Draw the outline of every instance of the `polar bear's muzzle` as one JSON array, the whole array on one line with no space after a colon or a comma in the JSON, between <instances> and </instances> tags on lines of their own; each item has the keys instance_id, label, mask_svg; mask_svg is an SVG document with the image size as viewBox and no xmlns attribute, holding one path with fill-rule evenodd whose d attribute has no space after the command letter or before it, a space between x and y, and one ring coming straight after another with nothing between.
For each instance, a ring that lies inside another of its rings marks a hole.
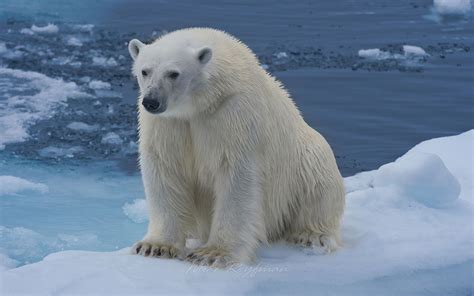
<instances>
[{"instance_id":1,"label":"polar bear's muzzle","mask_svg":"<svg viewBox=\"0 0 474 296\"><path fill-rule=\"evenodd\" d=\"M160 100L158 99L147 96L143 98L142 103L142 104L146 111L147 111L153 114L163 113L166 109L166 104L164 100Z\"/></svg>"}]
</instances>

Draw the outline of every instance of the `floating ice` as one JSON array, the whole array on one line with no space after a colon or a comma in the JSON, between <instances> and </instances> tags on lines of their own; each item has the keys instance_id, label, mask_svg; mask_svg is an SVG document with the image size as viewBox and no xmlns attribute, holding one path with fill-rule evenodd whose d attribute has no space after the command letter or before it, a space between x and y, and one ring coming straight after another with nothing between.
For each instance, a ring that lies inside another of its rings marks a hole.
<instances>
[{"instance_id":1,"label":"floating ice","mask_svg":"<svg viewBox=\"0 0 474 296\"><path fill-rule=\"evenodd\" d=\"M29 35L34 35L34 33L31 29L27 28L24 28L20 30L21 35L22 34Z\"/></svg>"},{"instance_id":2,"label":"floating ice","mask_svg":"<svg viewBox=\"0 0 474 296\"><path fill-rule=\"evenodd\" d=\"M84 150L82 147L78 146L70 147L66 148L50 146L39 150L39 155L46 158L59 158L64 157L73 158L75 154L83 151Z\"/></svg>"},{"instance_id":3,"label":"floating ice","mask_svg":"<svg viewBox=\"0 0 474 296\"><path fill-rule=\"evenodd\" d=\"M98 125L90 125L83 122L71 122L71 123L67 125L67 128L78 131L91 132L95 131L99 128Z\"/></svg>"},{"instance_id":4,"label":"floating ice","mask_svg":"<svg viewBox=\"0 0 474 296\"><path fill-rule=\"evenodd\" d=\"M377 48L372 48L374 49L362 49L358 51L358 55L363 58L377 60L382 60L386 59L393 58L392 54L388 52L384 51L381 50Z\"/></svg>"},{"instance_id":5,"label":"floating ice","mask_svg":"<svg viewBox=\"0 0 474 296\"><path fill-rule=\"evenodd\" d=\"M110 89L111 87L110 83L101 81L99 80L93 80L88 83L89 88L96 90L105 89Z\"/></svg>"},{"instance_id":6,"label":"floating ice","mask_svg":"<svg viewBox=\"0 0 474 296\"><path fill-rule=\"evenodd\" d=\"M93 65L99 66L102 67L114 67L118 65L117 61L113 58L111 57L109 58L97 56L98 57L93 57L92 60Z\"/></svg>"},{"instance_id":7,"label":"floating ice","mask_svg":"<svg viewBox=\"0 0 474 296\"><path fill-rule=\"evenodd\" d=\"M335 253L322 257L293 246L278 244L261 248L257 263L252 266L241 265L225 270L217 270L199 266L194 266L180 260L154 259L131 255L129 249L107 253L76 251L61 252L49 255L41 262L5 271L0 275L3 281L0 291L5 295L18 293L33 294L127 294L154 295L158 289L163 294L223 294L246 295L303 294L313 290L321 294L342 295L470 295L472 290L472 265L474 261L472 234L472 218L473 212L472 195L472 179L474 130L457 136L435 139L421 143L393 163L383 166L378 170L362 173L345 179L347 194L347 203L342 227L343 247ZM5 250L15 250L35 252L42 247L32 233L21 235L22 229L13 231L17 240L12 240ZM139 200L125 206L123 210L135 219L142 218L143 200ZM461 186L460 198L455 198L459 188L452 176ZM13 229L6 229L7 237ZM438 208L438 201L444 206Z\"/></svg>"},{"instance_id":8,"label":"floating ice","mask_svg":"<svg viewBox=\"0 0 474 296\"><path fill-rule=\"evenodd\" d=\"M279 59L287 58L288 56L286 52L279 52L275 54L275 57Z\"/></svg>"},{"instance_id":9,"label":"floating ice","mask_svg":"<svg viewBox=\"0 0 474 296\"><path fill-rule=\"evenodd\" d=\"M403 49L405 56L426 56L428 55L423 48L415 46L409 45L405 45L404 44Z\"/></svg>"},{"instance_id":10,"label":"floating ice","mask_svg":"<svg viewBox=\"0 0 474 296\"><path fill-rule=\"evenodd\" d=\"M74 25L73 28L74 29L80 32L92 33L94 26L93 24L84 24L80 25Z\"/></svg>"},{"instance_id":11,"label":"floating ice","mask_svg":"<svg viewBox=\"0 0 474 296\"><path fill-rule=\"evenodd\" d=\"M136 199L131 203L126 203L122 208L125 215L130 218L133 222L138 223L142 223L148 221L148 214L147 210L146 201L145 199Z\"/></svg>"},{"instance_id":12,"label":"floating ice","mask_svg":"<svg viewBox=\"0 0 474 296\"><path fill-rule=\"evenodd\" d=\"M21 227L15 227L11 228L0 226L0 241L3 247L0 251L0 255L6 256L11 258L20 257L27 263L36 261L52 251L60 251L66 248L87 248L99 244L99 241L97 236L93 234L73 235L68 235L60 234L55 237L46 236L27 228Z\"/></svg>"},{"instance_id":13,"label":"floating ice","mask_svg":"<svg viewBox=\"0 0 474 296\"><path fill-rule=\"evenodd\" d=\"M123 142L119 135L113 132L109 132L102 138L101 143L106 144L117 145L121 145Z\"/></svg>"},{"instance_id":14,"label":"floating ice","mask_svg":"<svg viewBox=\"0 0 474 296\"><path fill-rule=\"evenodd\" d=\"M5 43L4 42L0 42L0 55L2 55L6 53L7 53L8 50Z\"/></svg>"},{"instance_id":15,"label":"floating ice","mask_svg":"<svg viewBox=\"0 0 474 296\"><path fill-rule=\"evenodd\" d=\"M70 37L69 37L67 41L67 45L75 46L79 47L83 45L82 41L79 38L72 36Z\"/></svg>"},{"instance_id":16,"label":"floating ice","mask_svg":"<svg viewBox=\"0 0 474 296\"><path fill-rule=\"evenodd\" d=\"M471 0L434 0L434 7L436 12L441 15L464 15L469 13L472 9L472 5Z\"/></svg>"},{"instance_id":17,"label":"floating ice","mask_svg":"<svg viewBox=\"0 0 474 296\"><path fill-rule=\"evenodd\" d=\"M54 79L36 72L18 70L0 67L0 149L3 149L5 144L24 141L28 137L27 126L36 121L51 116L55 109L62 104L69 98L91 97L89 95L80 91L78 86L73 82L65 82L60 79Z\"/></svg>"},{"instance_id":18,"label":"floating ice","mask_svg":"<svg viewBox=\"0 0 474 296\"><path fill-rule=\"evenodd\" d=\"M47 25L42 27L40 26L32 25L30 29L26 28L23 28L20 32L20 33L30 35L32 35L36 33L43 34L53 34L58 33L59 29L56 25L50 23Z\"/></svg>"},{"instance_id":19,"label":"floating ice","mask_svg":"<svg viewBox=\"0 0 474 296\"><path fill-rule=\"evenodd\" d=\"M11 195L16 194L22 192L35 191L40 193L44 193L48 192L48 186L40 183L35 183L18 177L12 176L0 176L0 196L5 195Z\"/></svg>"}]
</instances>

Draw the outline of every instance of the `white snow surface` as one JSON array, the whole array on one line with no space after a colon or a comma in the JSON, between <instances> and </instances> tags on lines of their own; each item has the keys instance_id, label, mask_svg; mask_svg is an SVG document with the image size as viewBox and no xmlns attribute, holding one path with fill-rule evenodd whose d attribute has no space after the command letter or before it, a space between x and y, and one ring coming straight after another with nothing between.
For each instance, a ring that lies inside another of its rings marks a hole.
<instances>
[{"instance_id":1,"label":"white snow surface","mask_svg":"<svg viewBox=\"0 0 474 296\"><path fill-rule=\"evenodd\" d=\"M468 14L472 9L472 4L471 0L434 0L434 7L436 12L441 15L461 15Z\"/></svg>"},{"instance_id":2,"label":"white snow surface","mask_svg":"<svg viewBox=\"0 0 474 296\"><path fill-rule=\"evenodd\" d=\"M174 295L178 294L227 295L261 294L266 295L300 294L343 295L472 295L472 267L474 262L473 239L473 164L474 129L459 135L435 139L423 142L392 163L386 164L377 170L361 173L345 179L347 204L342 226L343 247L336 252L328 255L320 255L317 249L303 249L283 243L261 248L257 262L252 266L239 265L226 270L217 270L191 265L183 261L142 257L130 254L129 248L114 252L63 251L49 255L43 261L4 271L0 274L0 295L11 295L19 293L41 295ZM129 209L140 208L140 200L131 205Z\"/></svg>"}]
</instances>

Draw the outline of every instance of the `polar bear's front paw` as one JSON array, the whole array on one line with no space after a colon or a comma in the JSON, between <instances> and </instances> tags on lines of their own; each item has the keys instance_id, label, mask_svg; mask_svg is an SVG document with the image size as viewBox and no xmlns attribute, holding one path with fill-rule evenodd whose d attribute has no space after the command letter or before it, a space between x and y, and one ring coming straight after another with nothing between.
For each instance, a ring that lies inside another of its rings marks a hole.
<instances>
[{"instance_id":1,"label":"polar bear's front paw","mask_svg":"<svg viewBox=\"0 0 474 296\"><path fill-rule=\"evenodd\" d=\"M148 241L138 241L132 248L132 253L140 255L147 257L170 258L176 258L179 254L179 250L173 246L165 244L146 242Z\"/></svg>"},{"instance_id":2,"label":"polar bear's front paw","mask_svg":"<svg viewBox=\"0 0 474 296\"><path fill-rule=\"evenodd\" d=\"M212 267L221 268L225 268L235 263L232 258L229 252L222 248L210 246L211 247L204 247L198 248L193 250L187 255L186 260L194 264L199 265L206 265Z\"/></svg>"},{"instance_id":3,"label":"polar bear's front paw","mask_svg":"<svg viewBox=\"0 0 474 296\"><path fill-rule=\"evenodd\" d=\"M338 247L337 241L333 235L323 234L317 233L310 231L303 231L298 233L292 234L287 238L288 241L304 247L310 247L320 249L324 253L328 254L336 250Z\"/></svg>"}]
</instances>

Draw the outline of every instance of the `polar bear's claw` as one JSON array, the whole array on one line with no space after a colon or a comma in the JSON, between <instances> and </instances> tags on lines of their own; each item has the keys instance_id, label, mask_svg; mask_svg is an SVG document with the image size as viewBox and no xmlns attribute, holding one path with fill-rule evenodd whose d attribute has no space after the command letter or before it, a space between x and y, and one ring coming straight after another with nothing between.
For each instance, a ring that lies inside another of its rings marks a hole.
<instances>
[{"instance_id":1,"label":"polar bear's claw","mask_svg":"<svg viewBox=\"0 0 474 296\"><path fill-rule=\"evenodd\" d=\"M226 250L218 247L202 247L191 251L186 257L186 260L194 264L199 265L204 265L217 268L224 268L232 264L231 256Z\"/></svg>"},{"instance_id":2,"label":"polar bear's claw","mask_svg":"<svg viewBox=\"0 0 474 296\"><path fill-rule=\"evenodd\" d=\"M298 233L292 234L288 236L287 241L305 247L321 248L324 253L330 253L336 250L338 247L337 241L333 235L323 234L317 233L310 231L303 231Z\"/></svg>"},{"instance_id":3,"label":"polar bear's claw","mask_svg":"<svg viewBox=\"0 0 474 296\"><path fill-rule=\"evenodd\" d=\"M134 254L141 255L146 257L169 258L174 258L178 257L179 253L178 249L172 246L164 244L155 243L151 243L140 241L133 247L132 252Z\"/></svg>"}]
</instances>

